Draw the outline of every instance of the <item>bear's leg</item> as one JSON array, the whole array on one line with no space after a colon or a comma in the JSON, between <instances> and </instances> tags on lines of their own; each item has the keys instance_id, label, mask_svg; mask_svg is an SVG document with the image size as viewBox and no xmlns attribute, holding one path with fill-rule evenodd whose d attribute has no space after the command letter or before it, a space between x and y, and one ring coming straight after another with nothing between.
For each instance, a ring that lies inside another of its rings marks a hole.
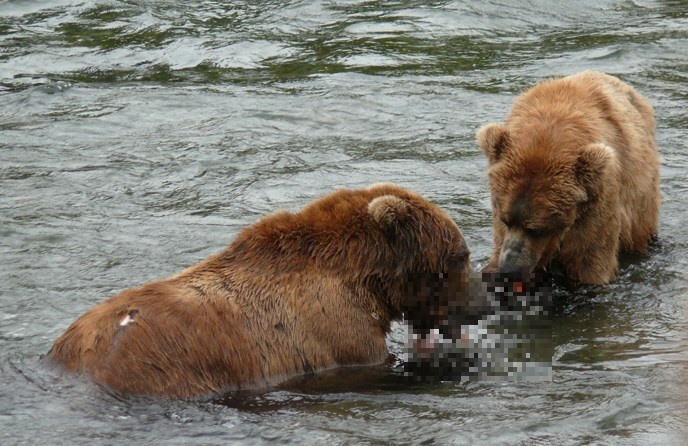
<instances>
[{"instance_id":1,"label":"bear's leg","mask_svg":"<svg viewBox=\"0 0 688 446\"><path fill-rule=\"evenodd\" d=\"M618 236L615 236L592 243L588 243L580 249L577 249L573 252L562 252L559 257L560 262L564 267L569 276L583 283L589 284L604 285L614 280L618 273L618 247L619 243Z\"/></svg>"}]
</instances>

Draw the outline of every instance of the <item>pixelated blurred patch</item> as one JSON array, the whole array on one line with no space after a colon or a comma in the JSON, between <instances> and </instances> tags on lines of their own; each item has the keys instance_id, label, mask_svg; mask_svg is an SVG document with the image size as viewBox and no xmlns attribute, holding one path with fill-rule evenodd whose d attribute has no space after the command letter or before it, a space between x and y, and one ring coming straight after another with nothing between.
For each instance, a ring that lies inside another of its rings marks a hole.
<instances>
[{"instance_id":1,"label":"pixelated blurred patch","mask_svg":"<svg viewBox=\"0 0 688 446\"><path fill-rule=\"evenodd\" d=\"M483 317L474 321L462 314L467 308L466 302L450 304L447 318L427 332L419 333L408 327L408 340L404 360L404 375L414 381L549 381L552 377L552 358L554 350L551 319L551 289L547 280L537 274L525 278L482 274L476 277L472 275L468 293L468 305L478 306ZM466 301L467 296L461 295L456 298Z\"/></svg>"}]
</instances>

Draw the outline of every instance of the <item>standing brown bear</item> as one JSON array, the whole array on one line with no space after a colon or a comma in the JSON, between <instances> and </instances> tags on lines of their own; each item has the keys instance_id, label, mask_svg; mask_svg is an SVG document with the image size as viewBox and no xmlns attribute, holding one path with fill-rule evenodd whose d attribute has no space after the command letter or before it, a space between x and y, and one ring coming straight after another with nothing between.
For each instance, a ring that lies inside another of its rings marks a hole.
<instances>
[{"instance_id":1,"label":"standing brown bear","mask_svg":"<svg viewBox=\"0 0 688 446\"><path fill-rule=\"evenodd\" d=\"M344 365L382 364L389 356L385 340L391 321L406 317L414 328L426 332L446 317L448 304L463 292L470 267L469 252L458 226L445 212L416 194L392 184L377 184L361 190L338 190L310 204L298 213L283 212L268 216L240 232L229 248L169 278L129 289L99 304L75 321L53 346L48 356L72 371L85 373L104 386L126 393L192 397L210 395L229 390L273 385L292 376Z\"/></svg>"},{"instance_id":2,"label":"standing brown bear","mask_svg":"<svg viewBox=\"0 0 688 446\"><path fill-rule=\"evenodd\" d=\"M578 74L541 83L518 97L504 125L488 124L477 130L477 141L489 163L488 175L492 198L494 250L486 271L527 273L547 266L555 261L567 275L583 283L604 284L614 279L618 271L618 255L620 251L648 252L648 242L656 236L660 203L659 178L659 159L656 147L654 112L648 101L629 86L612 76L590 70Z\"/></svg>"}]
</instances>

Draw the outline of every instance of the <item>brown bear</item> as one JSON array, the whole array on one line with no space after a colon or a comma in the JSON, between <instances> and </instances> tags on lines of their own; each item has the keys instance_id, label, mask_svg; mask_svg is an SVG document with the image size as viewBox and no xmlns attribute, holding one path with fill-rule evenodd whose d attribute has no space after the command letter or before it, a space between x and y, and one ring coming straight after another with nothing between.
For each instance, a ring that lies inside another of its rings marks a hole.
<instances>
[{"instance_id":1,"label":"brown bear","mask_svg":"<svg viewBox=\"0 0 688 446\"><path fill-rule=\"evenodd\" d=\"M406 316L408 324L423 333L446 317L448 305L463 292L470 268L469 251L459 229L448 214L418 195L396 185L380 183L361 190L340 189L312 203L297 213L282 212L268 216L240 232L228 248L171 277L127 290L102 302L77 319L53 345L48 357L72 371L85 373L104 386L123 393L161 395L182 398L209 396L230 390L271 386L294 376L346 365L367 365L383 363L389 356L385 340L391 322Z\"/></svg>"},{"instance_id":2,"label":"brown bear","mask_svg":"<svg viewBox=\"0 0 688 446\"><path fill-rule=\"evenodd\" d=\"M517 98L504 124L486 124L475 133L478 144L488 160L488 176L492 200L494 249L486 272L527 273L557 263L566 275L582 283L604 284L614 280L618 272L618 255L621 250L647 253L650 240L656 237L660 203L659 178L659 160L655 139L655 122L653 108L643 96L615 77L600 72L587 71L577 74L540 83Z\"/></svg>"}]
</instances>

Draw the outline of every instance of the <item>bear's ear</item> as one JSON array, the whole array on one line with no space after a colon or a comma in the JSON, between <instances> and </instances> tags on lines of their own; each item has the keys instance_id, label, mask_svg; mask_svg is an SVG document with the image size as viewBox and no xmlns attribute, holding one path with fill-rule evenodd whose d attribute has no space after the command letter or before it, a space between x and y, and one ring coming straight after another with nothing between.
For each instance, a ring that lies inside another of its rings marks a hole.
<instances>
[{"instance_id":1,"label":"bear's ear","mask_svg":"<svg viewBox=\"0 0 688 446\"><path fill-rule=\"evenodd\" d=\"M577 181L584 189L587 195L582 201L586 201L591 202L596 200L601 194L606 182L609 171L617 165L617 160L615 151L610 147L601 143L587 144L579 155L576 161L575 172Z\"/></svg>"},{"instance_id":2,"label":"bear's ear","mask_svg":"<svg viewBox=\"0 0 688 446\"><path fill-rule=\"evenodd\" d=\"M390 234L396 233L400 223L407 219L411 214L412 208L409 202L396 196L390 195L382 195L372 200L368 205L368 211L373 220L386 232Z\"/></svg>"},{"instance_id":3,"label":"bear's ear","mask_svg":"<svg viewBox=\"0 0 688 446\"><path fill-rule=\"evenodd\" d=\"M506 127L502 125L494 123L483 125L476 133L476 139L479 146L486 157L487 157L489 164L493 164L498 161L503 152L509 144L510 136Z\"/></svg>"}]
</instances>

